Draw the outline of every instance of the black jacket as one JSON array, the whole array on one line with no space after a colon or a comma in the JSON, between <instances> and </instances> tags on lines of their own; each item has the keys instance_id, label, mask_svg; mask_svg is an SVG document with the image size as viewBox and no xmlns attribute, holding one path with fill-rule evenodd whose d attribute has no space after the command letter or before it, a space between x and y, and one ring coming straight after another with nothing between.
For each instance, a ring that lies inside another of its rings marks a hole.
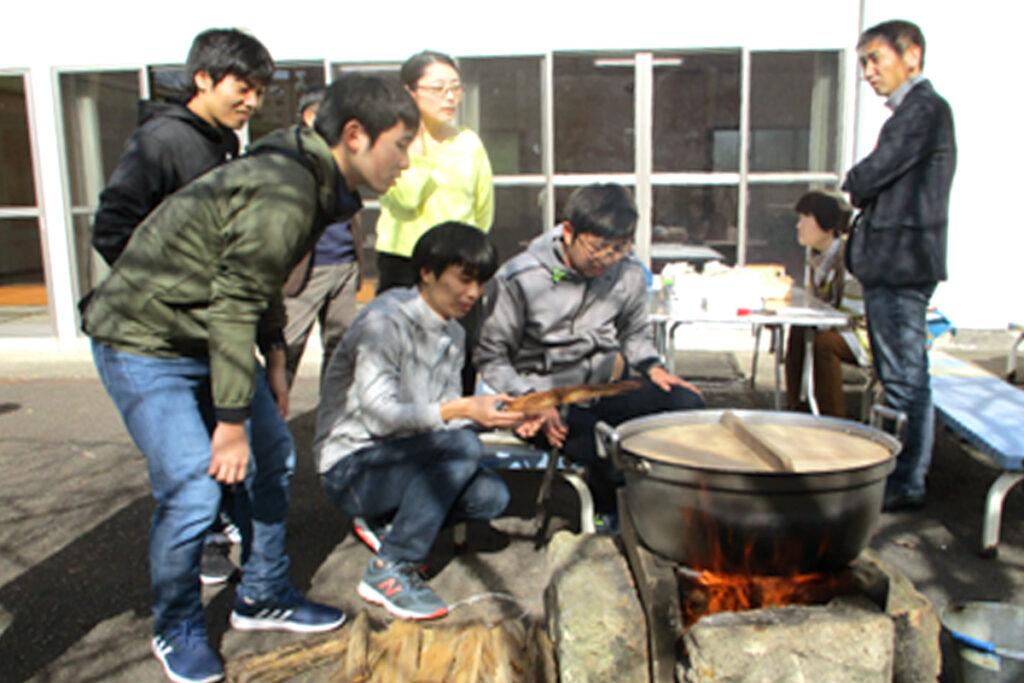
<instances>
[{"instance_id":1,"label":"black jacket","mask_svg":"<svg viewBox=\"0 0 1024 683\"><path fill-rule=\"evenodd\" d=\"M853 205L861 209L848 244L846 259L849 270L867 287L882 285L901 286L934 283L947 278L946 259L949 194L956 163L956 147L952 112L947 102L935 92L929 81L923 80L912 88L882 128L875 149L848 172L842 188L850 193Z\"/></svg>"},{"instance_id":2,"label":"black jacket","mask_svg":"<svg viewBox=\"0 0 1024 683\"><path fill-rule=\"evenodd\" d=\"M110 265L117 259L134 230L163 199L202 174L238 153L238 138L230 129L214 126L178 103L142 101L139 106L139 125L127 142L115 170L101 195L93 226L93 245Z\"/></svg>"}]
</instances>

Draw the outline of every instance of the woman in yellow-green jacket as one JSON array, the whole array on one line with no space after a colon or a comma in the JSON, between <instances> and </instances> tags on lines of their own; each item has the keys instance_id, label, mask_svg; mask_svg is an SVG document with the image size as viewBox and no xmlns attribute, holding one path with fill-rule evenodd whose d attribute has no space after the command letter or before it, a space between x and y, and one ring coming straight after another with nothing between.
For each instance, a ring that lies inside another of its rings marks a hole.
<instances>
[{"instance_id":1,"label":"woman in yellow-green jacket","mask_svg":"<svg viewBox=\"0 0 1024 683\"><path fill-rule=\"evenodd\" d=\"M416 273L412 272L411 255L416 242L423 233L440 222L454 221L469 223L488 233L492 225L494 210L492 172L488 157L481 141L474 131L453 124L463 91L460 73L451 57L438 52L423 51L406 60L399 77L418 105L421 115L420 129L410 148L410 165L387 193L380 197L381 212L376 228L376 247L379 278L377 293L396 286L410 286L416 283Z\"/></svg>"}]
</instances>

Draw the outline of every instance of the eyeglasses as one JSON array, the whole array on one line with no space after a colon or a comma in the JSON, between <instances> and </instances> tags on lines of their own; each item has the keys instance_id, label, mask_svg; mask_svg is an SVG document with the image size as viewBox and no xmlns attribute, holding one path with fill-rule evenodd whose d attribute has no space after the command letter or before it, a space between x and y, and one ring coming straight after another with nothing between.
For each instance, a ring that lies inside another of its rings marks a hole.
<instances>
[{"instance_id":1,"label":"eyeglasses","mask_svg":"<svg viewBox=\"0 0 1024 683\"><path fill-rule=\"evenodd\" d=\"M457 80L453 82L443 83L417 84L416 90L424 90L436 96L443 97L450 93L456 97L462 96L463 88L463 84Z\"/></svg>"},{"instance_id":2,"label":"eyeglasses","mask_svg":"<svg viewBox=\"0 0 1024 683\"><path fill-rule=\"evenodd\" d=\"M598 258L604 258L612 256L626 256L632 252L632 242L628 240L610 241L603 241L599 243L592 242L581 234L576 234L576 241L580 242L591 257Z\"/></svg>"}]
</instances>

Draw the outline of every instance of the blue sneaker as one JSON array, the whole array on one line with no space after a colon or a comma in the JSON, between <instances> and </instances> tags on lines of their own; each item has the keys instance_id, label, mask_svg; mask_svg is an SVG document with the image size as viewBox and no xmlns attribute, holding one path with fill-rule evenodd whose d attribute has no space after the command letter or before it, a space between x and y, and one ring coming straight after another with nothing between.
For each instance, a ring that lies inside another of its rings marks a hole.
<instances>
[{"instance_id":1,"label":"blue sneaker","mask_svg":"<svg viewBox=\"0 0 1024 683\"><path fill-rule=\"evenodd\" d=\"M373 604L383 606L389 613L401 619L412 620L425 620L439 618L448 614L448 606L423 581L416 564L409 562L389 562L375 557L370 560L369 565L357 589L359 596Z\"/></svg>"},{"instance_id":2,"label":"blue sneaker","mask_svg":"<svg viewBox=\"0 0 1024 683\"><path fill-rule=\"evenodd\" d=\"M200 624L185 622L167 630L163 633L154 637L151 644L152 651L161 664L168 679L177 683L210 683L221 680L224 675L223 663L210 646L206 634L205 627Z\"/></svg>"},{"instance_id":3,"label":"blue sneaker","mask_svg":"<svg viewBox=\"0 0 1024 683\"><path fill-rule=\"evenodd\" d=\"M341 610L307 601L301 591L289 586L276 600L256 601L236 595L230 621L233 627L240 630L282 630L301 633L314 633L332 630L342 625L346 617Z\"/></svg>"}]
</instances>

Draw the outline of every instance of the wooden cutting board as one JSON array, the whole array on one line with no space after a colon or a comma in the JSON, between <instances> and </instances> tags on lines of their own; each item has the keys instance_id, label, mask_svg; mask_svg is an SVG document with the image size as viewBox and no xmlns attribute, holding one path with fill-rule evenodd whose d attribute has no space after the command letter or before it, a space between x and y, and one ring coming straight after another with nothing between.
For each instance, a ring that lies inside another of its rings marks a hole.
<instances>
[{"instance_id":1,"label":"wooden cutting board","mask_svg":"<svg viewBox=\"0 0 1024 683\"><path fill-rule=\"evenodd\" d=\"M555 388L550 390L525 394L509 401L505 406L507 410L529 414L535 414L559 405L584 401L600 397L617 395L638 389L643 385L641 380L625 380L624 381L595 385L581 384Z\"/></svg>"}]
</instances>

